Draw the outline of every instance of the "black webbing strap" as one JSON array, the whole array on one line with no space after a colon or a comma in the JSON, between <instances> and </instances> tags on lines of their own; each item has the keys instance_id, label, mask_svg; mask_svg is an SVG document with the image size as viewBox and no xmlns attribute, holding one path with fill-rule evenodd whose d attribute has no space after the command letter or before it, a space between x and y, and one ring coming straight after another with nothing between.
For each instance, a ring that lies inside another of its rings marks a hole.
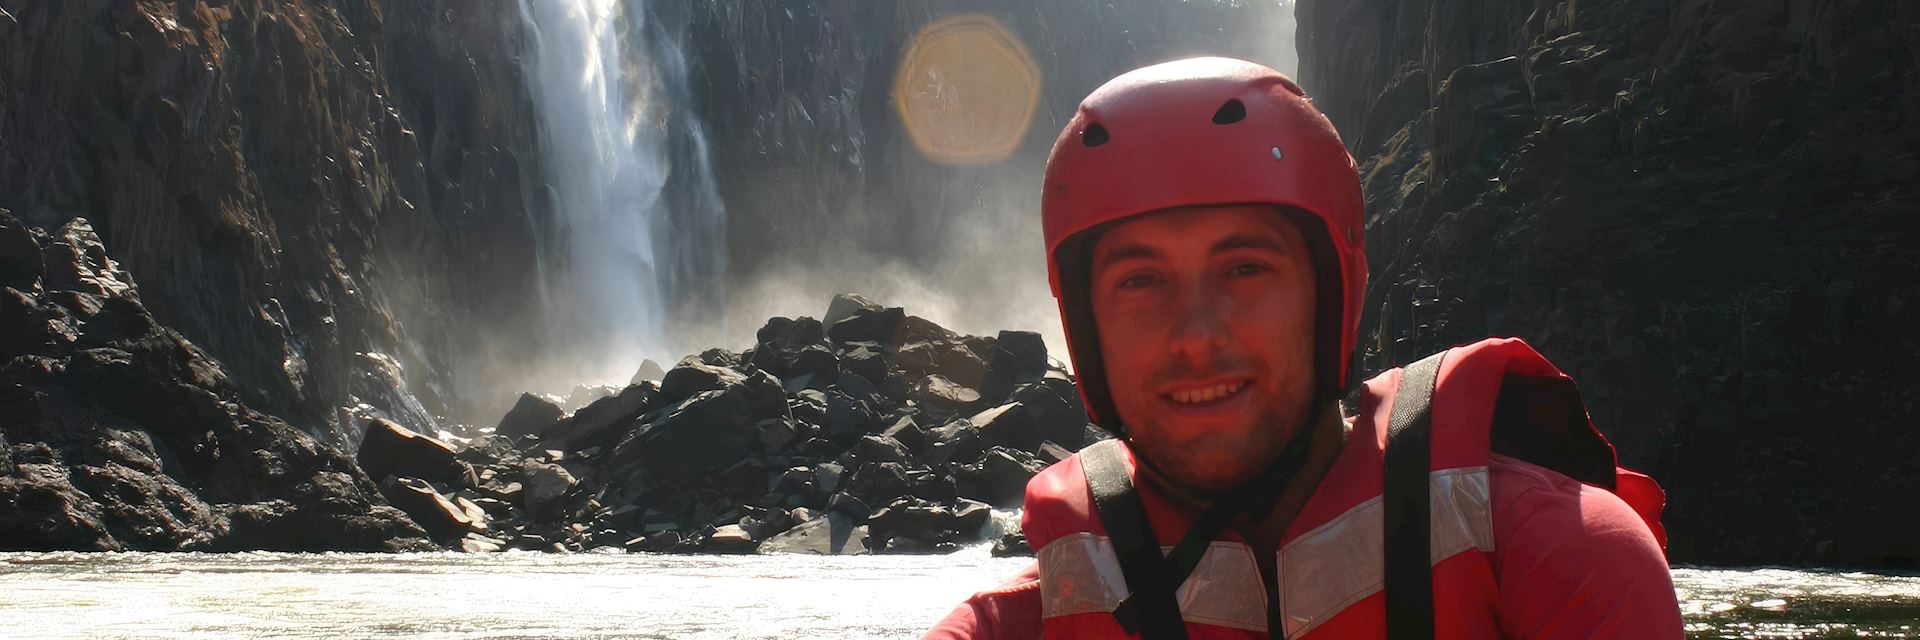
<instances>
[{"instance_id":1,"label":"black webbing strap","mask_svg":"<svg viewBox=\"0 0 1920 640\"><path fill-rule=\"evenodd\" d=\"M1196 518L1188 532L1167 555L1169 574L1180 585L1189 577L1220 532L1225 529L1235 516L1245 513L1257 520L1265 515L1274 505L1286 484L1304 464L1308 447L1309 434L1301 433L1282 453L1279 460L1258 479L1216 500Z\"/></svg>"},{"instance_id":2,"label":"black webbing strap","mask_svg":"<svg viewBox=\"0 0 1920 640\"><path fill-rule=\"evenodd\" d=\"M1187 635L1175 595L1178 584L1168 574L1168 567L1127 471L1121 441L1104 440L1080 452L1084 474L1096 508L1114 546L1129 592L1112 614L1129 634L1137 634L1148 640L1184 640Z\"/></svg>"},{"instance_id":3,"label":"black webbing strap","mask_svg":"<svg viewBox=\"0 0 1920 640\"><path fill-rule=\"evenodd\" d=\"M1383 516L1385 532L1385 559L1384 592L1388 640L1432 639L1434 632L1434 616L1431 559L1429 484L1431 449L1431 399L1444 351L1410 365L1404 368L1390 415L1384 459Z\"/></svg>"}]
</instances>

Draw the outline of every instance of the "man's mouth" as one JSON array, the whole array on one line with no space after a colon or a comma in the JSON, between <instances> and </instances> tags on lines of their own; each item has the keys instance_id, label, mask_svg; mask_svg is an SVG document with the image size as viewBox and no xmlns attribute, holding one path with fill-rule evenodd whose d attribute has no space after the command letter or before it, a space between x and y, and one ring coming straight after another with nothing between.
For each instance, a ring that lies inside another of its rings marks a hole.
<instances>
[{"instance_id":1,"label":"man's mouth","mask_svg":"<svg viewBox=\"0 0 1920 640\"><path fill-rule=\"evenodd\" d=\"M1243 379L1218 383L1202 387L1175 390L1161 395L1177 405L1198 407L1220 403L1235 397L1251 382Z\"/></svg>"}]
</instances>

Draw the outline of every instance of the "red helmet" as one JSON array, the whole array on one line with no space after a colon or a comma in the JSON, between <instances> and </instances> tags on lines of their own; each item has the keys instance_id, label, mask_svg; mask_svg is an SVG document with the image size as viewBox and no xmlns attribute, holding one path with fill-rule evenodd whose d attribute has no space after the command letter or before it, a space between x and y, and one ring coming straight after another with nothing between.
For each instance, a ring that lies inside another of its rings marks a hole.
<instances>
[{"instance_id":1,"label":"red helmet","mask_svg":"<svg viewBox=\"0 0 1920 640\"><path fill-rule=\"evenodd\" d=\"M1087 292L1087 255L1095 227L1136 215L1180 206L1264 203L1294 215L1321 263L1316 364L1323 396L1342 394L1356 340L1367 271L1363 238L1363 204L1355 164L1329 120L1315 108L1296 83L1275 70L1249 62L1223 58L1194 58L1145 67L1115 78L1089 95L1057 139L1048 161L1041 202L1051 284L1058 303L1083 397L1095 422L1117 431Z\"/></svg>"}]
</instances>

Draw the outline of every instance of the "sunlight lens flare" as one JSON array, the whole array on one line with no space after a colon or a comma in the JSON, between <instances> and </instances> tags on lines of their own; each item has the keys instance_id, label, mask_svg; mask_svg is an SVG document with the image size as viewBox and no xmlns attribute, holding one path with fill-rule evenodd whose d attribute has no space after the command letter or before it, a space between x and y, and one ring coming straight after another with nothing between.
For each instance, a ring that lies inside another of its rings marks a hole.
<instances>
[{"instance_id":1,"label":"sunlight lens flare","mask_svg":"<svg viewBox=\"0 0 1920 640\"><path fill-rule=\"evenodd\" d=\"M923 155L939 163L958 165L990 163L1011 156L1024 138L1036 109L1041 87L1040 71L1022 42L994 18L976 13L946 17L921 28L905 51L894 85L893 101L914 144Z\"/></svg>"}]
</instances>

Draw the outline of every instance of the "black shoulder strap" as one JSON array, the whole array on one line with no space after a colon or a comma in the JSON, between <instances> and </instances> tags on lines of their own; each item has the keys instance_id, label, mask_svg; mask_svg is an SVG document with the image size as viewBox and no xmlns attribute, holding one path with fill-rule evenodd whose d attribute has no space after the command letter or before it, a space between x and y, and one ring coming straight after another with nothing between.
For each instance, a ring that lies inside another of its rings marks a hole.
<instances>
[{"instance_id":1,"label":"black shoulder strap","mask_svg":"<svg viewBox=\"0 0 1920 640\"><path fill-rule=\"evenodd\" d=\"M1086 480L1097 510L1115 550L1130 592L1113 613L1125 630L1148 640L1172 639L1183 640L1187 637L1175 594L1176 586L1169 576L1167 564L1127 471L1121 441L1105 440L1083 450L1080 455Z\"/></svg>"},{"instance_id":2,"label":"black shoulder strap","mask_svg":"<svg viewBox=\"0 0 1920 640\"><path fill-rule=\"evenodd\" d=\"M1385 531L1384 597L1388 640L1430 639L1434 634L1433 586L1431 576L1429 477L1431 446L1431 400L1444 350L1404 368L1390 415L1384 459L1383 516Z\"/></svg>"}]
</instances>

